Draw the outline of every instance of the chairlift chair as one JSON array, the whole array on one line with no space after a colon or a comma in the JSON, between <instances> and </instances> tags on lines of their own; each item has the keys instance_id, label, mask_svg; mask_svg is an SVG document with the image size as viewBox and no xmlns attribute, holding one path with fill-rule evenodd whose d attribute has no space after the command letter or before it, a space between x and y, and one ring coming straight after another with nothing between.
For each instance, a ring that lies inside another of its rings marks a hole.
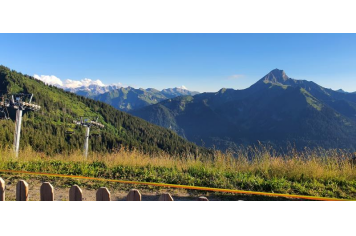
<instances>
[{"instance_id":1,"label":"chairlift chair","mask_svg":"<svg viewBox=\"0 0 356 236\"><path fill-rule=\"evenodd\" d=\"M69 129L69 128L65 130L65 134L70 135L74 134L75 133L73 129Z\"/></svg>"},{"instance_id":2,"label":"chairlift chair","mask_svg":"<svg viewBox=\"0 0 356 236\"><path fill-rule=\"evenodd\" d=\"M71 123L69 123L65 120L67 119L64 119L65 127L65 134L67 135L71 135L75 133L75 124ZM74 122L76 122L75 120Z\"/></svg>"}]
</instances>

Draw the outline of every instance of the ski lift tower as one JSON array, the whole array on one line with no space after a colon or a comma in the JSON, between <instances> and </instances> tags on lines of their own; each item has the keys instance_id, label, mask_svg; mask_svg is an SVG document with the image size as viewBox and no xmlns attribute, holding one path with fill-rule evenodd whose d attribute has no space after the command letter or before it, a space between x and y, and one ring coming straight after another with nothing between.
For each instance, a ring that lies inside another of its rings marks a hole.
<instances>
[{"instance_id":1,"label":"ski lift tower","mask_svg":"<svg viewBox=\"0 0 356 236\"><path fill-rule=\"evenodd\" d=\"M26 110L38 111L41 107L38 105L32 104L32 102L33 94L26 94L20 93L22 94L17 94L11 95L11 99L8 105L16 110L16 121L15 125L14 144L14 149L16 157L17 158L18 156L20 140L20 136L22 119L22 112Z\"/></svg>"},{"instance_id":2,"label":"ski lift tower","mask_svg":"<svg viewBox=\"0 0 356 236\"><path fill-rule=\"evenodd\" d=\"M93 127L100 128L104 128L104 125L98 122L98 117L80 117L80 120L75 120L74 123L78 125L84 126L86 129L84 143L84 157L87 158L88 153L88 149L89 143L88 145L89 140L90 128Z\"/></svg>"}]
</instances>

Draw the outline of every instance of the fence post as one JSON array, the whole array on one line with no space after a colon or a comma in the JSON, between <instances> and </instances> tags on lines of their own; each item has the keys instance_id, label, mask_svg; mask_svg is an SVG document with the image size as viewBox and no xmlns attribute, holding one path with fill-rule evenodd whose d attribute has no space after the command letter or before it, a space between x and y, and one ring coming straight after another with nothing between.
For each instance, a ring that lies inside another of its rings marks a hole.
<instances>
[{"instance_id":1,"label":"fence post","mask_svg":"<svg viewBox=\"0 0 356 236\"><path fill-rule=\"evenodd\" d=\"M78 185L75 185L71 187L69 191L69 201L82 201L82 191Z\"/></svg>"},{"instance_id":2,"label":"fence post","mask_svg":"<svg viewBox=\"0 0 356 236\"><path fill-rule=\"evenodd\" d=\"M5 182L1 177L0 180L0 201L5 201Z\"/></svg>"},{"instance_id":3,"label":"fence post","mask_svg":"<svg viewBox=\"0 0 356 236\"><path fill-rule=\"evenodd\" d=\"M41 185L40 192L40 200L43 201L54 201L54 192L53 187L49 182L45 182Z\"/></svg>"},{"instance_id":4,"label":"fence post","mask_svg":"<svg viewBox=\"0 0 356 236\"><path fill-rule=\"evenodd\" d=\"M174 201L172 197L169 193L165 193L161 195L158 200L161 201Z\"/></svg>"},{"instance_id":5,"label":"fence post","mask_svg":"<svg viewBox=\"0 0 356 236\"><path fill-rule=\"evenodd\" d=\"M141 192L140 194L139 190L135 189L131 189L128 194L126 200L129 201L141 201L142 197L141 196Z\"/></svg>"},{"instance_id":6,"label":"fence post","mask_svg":"<svg viewBox=\"0 0 356 236\"><path fill-rule=\"evenodd\" d=\"M102 187L98 189L96 193L96 201L111 201L110 193L108 189L106 187Z\"/></svg>"},{"instance_id":7,"label":"fence post","mask_svg":"<svg viewBox=\"0 0 356 236\"><path fill-rule=\"evenodd\" d=\"M198 201L209 201L208 198L207 198L203 196L202 196L198 198Z\"/></svg>"},{"instance_id":8,"label":"fence post","mask_svg":"<svg viewBox=\"0 0 356 236\"><path fill-rule=\"evenodd\" d=\"M16 190L16 201L27 201L29 200L28 191L28 183L26 181L22 180L21 180L17 183Z\"/></svg>"}]
</instances>

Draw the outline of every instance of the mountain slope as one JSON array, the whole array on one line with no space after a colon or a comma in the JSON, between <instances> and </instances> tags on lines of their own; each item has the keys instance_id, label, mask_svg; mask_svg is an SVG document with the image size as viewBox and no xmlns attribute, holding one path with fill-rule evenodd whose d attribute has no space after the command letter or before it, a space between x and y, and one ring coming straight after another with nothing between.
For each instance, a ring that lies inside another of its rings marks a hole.
<instances>
[{"instance_id":1,"label":"mountain slope","mask_svg":"<svg viewBox=\"0 0 356 236\"><path fill-rule=\"evenodd\" d=\"M48 86L32 77L17 72L9 69L0 65L0 95L19 93L34 93L33 101L43 108L37 112L25 112L23 120L21 140L20 146L23 147L29 145L36 150L52 154L74 150L81 149L83 145L84 131L81 127L74 127L72 121L80 116L99 116L99 121L105 125L100 137L90 138L90 149L97 151L110 151L122 147L139 149L145 152L159 152L163 151L171 153L188 153L195 154L207 151L180 137L173 132L117 110L107 104L83 97L74 94L52 86ZM13 120L0 120L0 145L3 147L12 145L13 137L14 124ZM69 136L65 134L67 127L71 127L75 130L74 134ZM14 120L14 110L9 109L10 115Z\"/></svg>"},{"instance_id":2,"label":"mountain slope","mask_svg":"<svg viewBox=\"0 0 356 236\"><path fill-rule=\"evenodd\" d=\"M271 144L279 148L286 148L290 143L295 144L297 148L321 146L327 148L343 148L356 149L356 132L355 128L356 120L356 94L345 94L324 88L312 82L292 79L287 76L284 71L275 69L249 88L243 90L223 89L216 93L207 93L170 99L154 105L132 112L132 114L164 127L169 128L191 141L211 147L215 146L220 149L235 148L241 144L246 145L255 144L259 141Z\"/></svg>"},{"instance_id":3,"label":"mountain slope","mask_svg":"<svg viewBox=\"0 0 356 236\"><path fill-rule=\"evenodd\" d=\"M165 89L161 91L152 88L144 89L137 89L130 87L126 88L122 87L120 88L105 88L109 90L108 91L101 93L98 87L93 90L88 88L72 91L79 95L85 96L91 98L95 100L104 102L114 107L119 110L128 112L134 110L157 103L164 100L175 97L185 95L194 95L199 93L197 92L190 91L186 89L180 88Z\"/></svg>"}]
</instances>

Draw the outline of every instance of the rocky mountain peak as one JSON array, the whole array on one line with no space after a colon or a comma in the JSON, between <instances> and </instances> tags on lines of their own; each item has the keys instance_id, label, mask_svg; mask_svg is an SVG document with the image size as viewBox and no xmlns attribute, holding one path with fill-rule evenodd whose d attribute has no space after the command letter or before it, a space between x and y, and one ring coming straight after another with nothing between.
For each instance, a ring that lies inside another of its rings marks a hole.
<instances>
[{"instance_id":1,"label":"rocky mountain peak","mask_svg":"<svg viewBox=\"0 0 356 236\"><path fill-rule=\"evenodd\" d=\"M262 78L262 79L264 82L279 83L283 84L290 79L283 70L275 69L274 69Z\"/></svg>"}]
</instances>

